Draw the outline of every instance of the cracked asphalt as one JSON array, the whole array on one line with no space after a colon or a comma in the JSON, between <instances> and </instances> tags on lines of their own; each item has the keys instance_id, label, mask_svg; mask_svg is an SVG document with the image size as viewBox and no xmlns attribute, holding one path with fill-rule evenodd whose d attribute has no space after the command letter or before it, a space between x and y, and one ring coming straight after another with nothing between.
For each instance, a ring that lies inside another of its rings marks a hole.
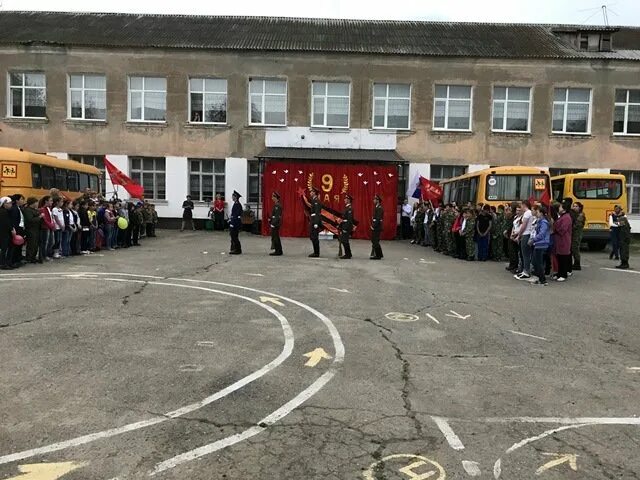
<instances>
[{"instance_id":1,"label":"cracked asphalt","mask_svg":"<svg viewBox=\"0 0 640 480\"><path fill-rule=\"evenodd\" d=\"M383 242L384 261L369 262L370 243L353 241L354 260L339 261L336 242L321 241L321 259L308 259L309 240L284 238L284 257L268 257L269 238L242 235L243 256L228 256L228 236L220 233L161 231L159 238L144 240L143 247L27 267L0 277L3 293L0 317L0 480L20 478L20 466L37 463L75 462L79 466L62 480L189 479L345 479L406 480L483 478L506 479L640 479L640 341L637 335L640 273L614 271L605 253L583 252L584 269L564 284L538 287L512 279L501 263L460 262L403 242ZM336 341L314 309L334 324L345 350L344 361L337 361ZM304 354L322 347L330 357L310 368ZM416 321L394 321L391 312L415 315Z\"/></svg>"}]
</instances>

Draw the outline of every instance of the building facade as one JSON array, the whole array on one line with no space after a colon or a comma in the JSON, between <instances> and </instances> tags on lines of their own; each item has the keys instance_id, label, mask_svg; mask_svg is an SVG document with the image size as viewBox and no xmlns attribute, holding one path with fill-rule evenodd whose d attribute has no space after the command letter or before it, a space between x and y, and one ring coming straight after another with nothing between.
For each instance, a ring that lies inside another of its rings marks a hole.
<instances>
[{"instance_id":1,"label":"building facade","mask_svg":"<svg viewBox=\"0 0 640 480\"><path fill-rule=\"evenodd\" d=\"M100 167L104 156L145 187L145 196L154 202L161 217L178 218L187 193L197 202L195 217L206 218L209 200L218 192L229 202L232 191L237 189L251 205L260 206L262 162L285 148L290 159L303 161L322 149L341 153L333 161L397 162L400 198L416 173L438 180L490 166L527 165L551 168L553 172L572 171L625 172L629 186L629 211L640 230L640 29L521 25L497 25L211 17L145 16L6 12L0 18L0 145L80 160ZM114 190L107 177L105 184L107 195Z\"/></svg>"}]
</instances>

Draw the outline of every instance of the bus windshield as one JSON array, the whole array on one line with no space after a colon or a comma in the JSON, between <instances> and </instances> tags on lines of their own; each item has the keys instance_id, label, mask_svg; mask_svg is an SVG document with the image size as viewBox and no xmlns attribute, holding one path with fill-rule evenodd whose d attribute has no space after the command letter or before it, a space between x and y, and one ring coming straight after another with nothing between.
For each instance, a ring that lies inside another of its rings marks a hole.
<instances>
[{"instance_id":1,"label":"bus windshield","mask_svg":"<svg viewBox=\"0 0 640 480\"><path fill-rule=\"evenodd\" d=\"M545 191L549 188L548 176L541 174L510 174L495 174L487 176L486 185L486 201L517 201L531 199L540 200Z\"/></svg>"},{"instance_id":2,"label":"bus windshield","mask_svg":"<svg viewBox=\"0 0 640 480\"><path fill-rule=\"evenodd\" d=\"M579 179L575 178L573 184L573 194L578 199L593 199L614 200L619 199L622 195L622 181L617 179L607 179L603 178L595 179Z\"/></svg>"}]
</instances>

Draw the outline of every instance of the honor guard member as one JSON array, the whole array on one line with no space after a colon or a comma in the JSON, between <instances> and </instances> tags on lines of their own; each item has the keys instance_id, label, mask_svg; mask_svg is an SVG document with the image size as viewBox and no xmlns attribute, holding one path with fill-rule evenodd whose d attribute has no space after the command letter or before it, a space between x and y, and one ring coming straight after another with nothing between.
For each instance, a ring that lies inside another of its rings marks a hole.
<instances>
[{"instance_id":1,"label":"honor guard member","mask_svg":"<svg viewBox=\"0 0 640 480\"><path fill-rule=\"evenodd\" d=\"M322 223L321 212L322 206L318 198L319 191L316 187L311 187L310 192L311 199L310 214L310 237L313 247L313 253L308 256L312 258L316 258L320 256L319 234L322 229Z\"/></svg>"},{"instance_id":2,"label":"honor guard member","mask_svg":"<svg viewBox=\"0 0 640 480\"><path fill-rule=\"evenodd\" d=\"M353 224L352 197L347 193L344 198L345 204L345 208L342 220L340 224L340 237L339 239L344 249L344 254L338 258L342 259L352 259L352 254L349 241L353 228Z\"/></svg>"},{"instance_id":3,"label":"honor guard member","mask_svg":"<svg viewBox=\"0 0 640 480\"><path fill-rule=\"evenodd\" d=\"M270 219L271 237L271 248L273 252L268 255L272 256L279 256L283 255L281 240L279 233L282 217L282 207L280 203L280 194L277 192L272 192L272 200L274 203Z\"/></svg>"},{"instance_id":4,"label":"honor guard member","mask_svg":"<svg viewBox=\"0 0 640 480\"><path fill-rule=\"evenodd\" d=\"M232 195L233 203L229 220L229 228L231 241L230 254L235 255L242 253L241 246L239 239L239 234L242 223L241 221L242 207L238 200L242 197L235 189Z\"/></svg>"},{"instance_id":5,"label":"honor guard member","mask_svg":"<svg viewBox=\"0 0 640 480\"><path fill-rule=\"evenodd\" d=\"M629 269L629 251L631 239L631 227L628 218L623 211L620 211L617 217L620 239L620 265L616 266L617 269Z\"/></svg>"},{"instance_id":6,"label":"honor guard member","mask_svg":"<svg viewBox=\"0 0 640 480\"><path fill-rule=\"evenodd\" d=\"M374 209L371 227L372 235L371 233L372 253L370 257L371 260L379 260L383 258L382 250L380 244L380 238L383 222L383 208L381 204L381 198L377 193L374 197Z\"/></svg>"}]
</instances>

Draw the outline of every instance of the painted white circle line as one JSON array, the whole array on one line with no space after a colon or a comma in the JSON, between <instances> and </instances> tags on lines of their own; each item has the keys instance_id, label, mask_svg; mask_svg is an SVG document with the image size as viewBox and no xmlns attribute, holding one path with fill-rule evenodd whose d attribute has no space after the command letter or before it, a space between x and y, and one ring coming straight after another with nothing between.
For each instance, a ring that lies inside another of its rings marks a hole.
<instances>
[{"instance_id":1,"label":"painted white circle line","mask_svg":"<svg viewBox=\"0 0 640 480\"><path fill-rule=\"evenodd\" d=\"M400 322L414 322L420 319L417 315L413 314L398 312L390 312L386 314L385 313L385 317L390 320Z\"/></svg>"},{"instance_id":2,"label":"painted white circle line","mask_svg":"<svg viewBox=\"0 0 640 480\"><path fill-rule=\"evenodd\" d=\"M180 408L157 417L98 432L37 448L11 454L0 457L0 465L85 444L101 439L107 438L156 425L173 418L177 418L193 412L218 400L236 391L263 376L283 363L292 353L294 346L294 337L290 325L284 316L272 307L252 298L229 292L199 286L141 280L105 277L108 275L118 275L111 273L109 274L100 274L102 280L130 283L143 283L206 291L231 296L249 301L267 310L279 320L284 333L285 343L281 352L276 358L258 370L198 402ZM69 280L88 280L88 278L73 277ZM56 277L61 274L52 274ZM134 276L129 273L125 276ZM15 277L11 279L15 281Z\"/></svg>"},{"instance_id":3,"label":"painted white circle line","mask_svg":"<svg viewBox=\"0 0 640 480\"><path fill-rule=\"evenodd\" d=\"M222 449L252 437L264 431L266 427L278 421L314 395L330 381L337 372L338 367L344 362L345 349L338 330L330 319L317 310L303 303L284 296L253 288L213 281L172 278L168 280L230 287L278 298L308 311L319 319L328 330L334 345L334 355L333 362L329 370L294 398L265 418L255 426L240 433L170 459L157 465L151 475L156 474L174 467L180 464ZM110 275L132 276L142 278L165 279L162 277L124 273L111 273Z\"/></svg>"},{"instance_id":4,"label":"painted white circle line","mask_svg":"<svg viewBox=\"0 0 640 480\"><path fill-rule=\"evenodd\" d=\"M196 342L196 345L200 347L205 347L212 348L216 345L214 341L200 341Z\"/></svg>"}]
</instances>

